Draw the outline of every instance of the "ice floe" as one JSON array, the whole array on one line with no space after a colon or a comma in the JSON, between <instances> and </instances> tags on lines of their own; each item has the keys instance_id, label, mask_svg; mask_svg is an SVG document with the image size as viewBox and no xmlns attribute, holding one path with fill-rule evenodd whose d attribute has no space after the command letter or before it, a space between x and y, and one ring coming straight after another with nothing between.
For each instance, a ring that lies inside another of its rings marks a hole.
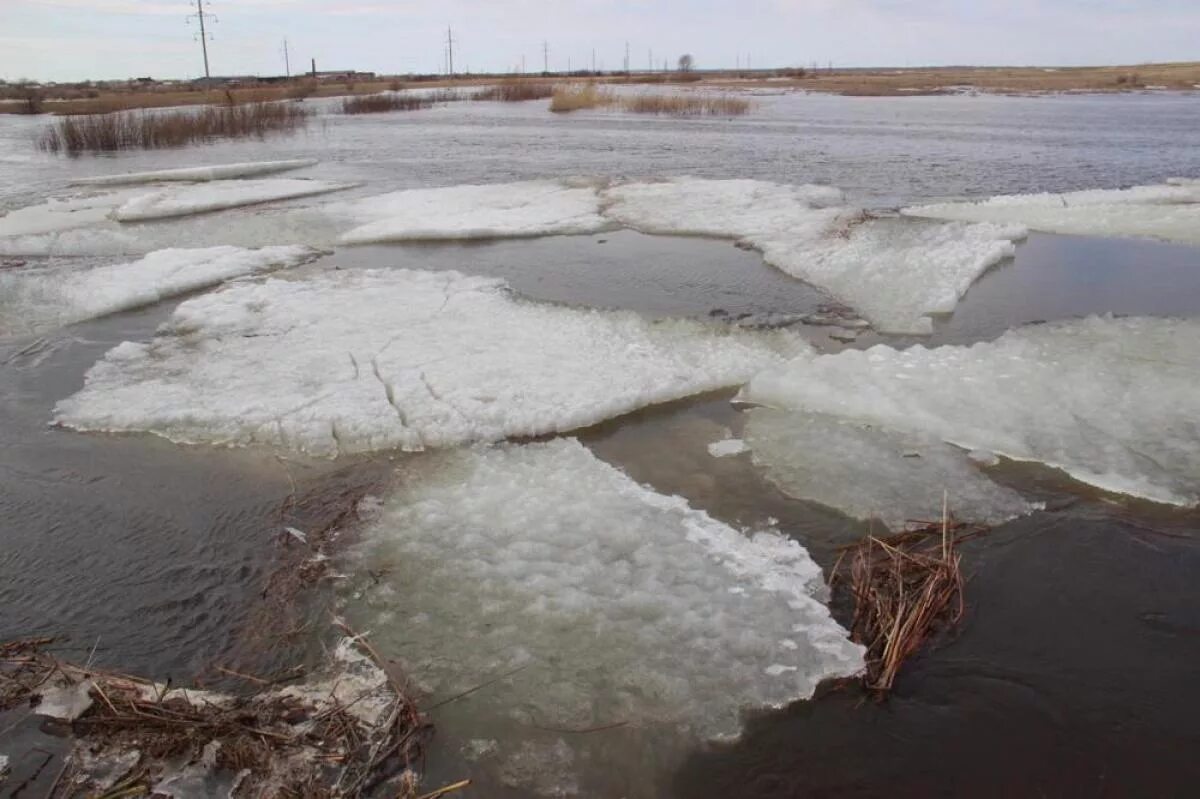
<instances>
[{"instance_id":1,"label":"ice floe","mask_svg":"<svg viewBox=\"0 0 1200 799\"><path fill-rule=\"evenodd\" d=\"M1097 236L1144 237L1187 243L1200 243L1200 181L1176 178L1161 186L1142 186L1116 190L1090 190L1058 194L1001 195L977 202L955 202L915 206L902 210L904 215L979 222L1011 223L1046 232Z\"/></svg>"},{"instance_id":2,"label":"ice floe","mask_svg":"<svg viewBox=\"0 0 1200 799\"><path fill-rule=\"evenodd\" d=\"M757 371L810 349L796 334L785 331L745 331L685 320L649 321L632 313L586 310L529 302L511 294L503 281L448 272L393 270L334 271L303 281L272 280L235 286L182 303L151 344L120 344L89 372L83 390L58 405L56 421L81 430L154 432L177 442L274 445L320 455L398 448L417 449L568 431L649 405L744 382Z\"/></svg>"},{"instance_id":3,"label":"ice floe","mask_svg":"<svg viewBox=\"0 0 1200 799\"><path fill-rule=\"evenodd\" d=\"M1015 253L1014 241L1027 233L1022 227L955 223L917 223L913 220L870 217L860 209L846 206L839 190L821 186L789 186L746 180L708 180L680 178L662 182L618 185L604 192L605 213L623 224L643 232L706 235L736 238L762 251L765 260L785 272L821 288L848 303L885 333L928 334L932 332L931 314L950 313L968 288L984 271Z\"/></svg>"},{"instance_id":4,"label":"ice floe","mask_svg":"<svg viewBox=\"0 0 1200 799\"><path fill-rule=\"evenodd\" d=\"M414 459L402 466L380 516L364 530L356 565L380 577L348 598L344 610L355 624L370 628L376 645L402 654L408 674L436 696L452 696L487 677L520 669L520 674L472 697L476 717L485 702L490 714L542 727L583 729L618 722L638 727L654 724L678 725L695 735L712 737L738 734L742 711L809 698L821 679L857 673L863 657L820 600L826 592L820 569L799 544L773 531L740 532L688 506L684 500L645 489L570 438L543 443L460 449Z\"/></svg>"},{"instance_id":5,"label":"ice floe","mask_svg":"<svg viewBox=\"0 0 1200 799\"><path fill-rule=\"evenodd\" d=\"M135 225L130 223L194 216L210 212L284 200L313 196L349 188L351 184L295 179L262 179L174 185L157 188L143 186L102 191L85 191L69 197L50 199L38 205L17 209L0 218L0 255L61 256L141 254L166 247L177 246L183 241L206 247L215 243L254 246L285 243L319 243L320 235L308 233L319 228L313 219L297 216L273 220L272 224L257 224L251 214L209 225L199 218L189 221L189 230ZM200 232L188 233L193 226Z\"/></svg>"},{"instance_id":6,"label":"ice floe","mask_svg":"<svg viewBox=\"0 0 1200 799\"><path fill-rule=\"evenodd\" d=\"M734 456L746 452L748 449L746 442L740 439L724 439L709 444L707 450L712 456L717 458Z\"/></svg>"},{"instance_id":7,"label":"ice floe","mask_svg":"<svg viewBox=\"0 0 1200 799\"><path fill-rule=\"evenodd\" d=\"M303 246L280 246L251 250L229 246L199 249L168 249L155 252L136 262L85 269L44 268L0 273L0 333L27 332L50 326L58 326L155 303L165 298L213 286L233 278L297 266L318 257L319 252Z\"/></svg>"},{"instance_id":8,"label":"ice floe","mask_svg":"<svg viewBox=\"0 0 1200 799\"><path fill-rule=\"evenodd\" d=\"M1166 503L1191 506L1200 502L1200 361L1200 320L1093 317L1017 329L990 343L898 350L885 346L818 357L802 357L756 376L742 391L742 399L776 408L821 413L902 433L926 435L971 450L984 450L1016 459L1038 461L1062 469L1079 480L1110 491L1131 494Z\"/></svg>"},{"instance_id":9,"label":"ice floe","mask_svg":"<svg viewBox=\"0 0 1200 799\"><path fill-rule=\"evenodd\" d=\"M611 226L599 213L599 198L595 187L555 181L530 181L516 183L487 185L464 185L441 188L407 190L360 200L327 205L324 211L337 218L343 218L356 226L341 237L342 242L354 244L422 240L458 240L591 233Z\"/></svg>"},{"instance_id":10,"label":"ice floe","mask_svg":"<svg viewBox=\"0 0 1200 799\"><path fill-rule=\"evenodd\" d=\"M973 463L966 452L926 434L887 430L824 415L759 408L749 411L745 435L755 463L763 467L768 478L789 495L833 507L856 519L876 519L894 531L905 529L907 523L941 519L944 497L959 521L996 525L1038 508L1012 490L993 483Z\"/></svg>"},{"instance_id":11,"label":"ice floe","mask_svg":"<svg viewBox=\"0 0 1200 799\"><path fill-rule=\"evenodd\" d=\"M183 182L202 182L252 177L310 167L319 163L314 159L284 160L240 163L158 170L84 178L73 180L71 185L106 186L178 181Z\"/></svg>"},{"instance_id":12,"label":"ice floe","mask_svg":"<svg viewBox=\"0 0 1200 799\"><path fill-rule=\"evenodd\" d=\"M213 182L211 185L173 186L129 199L116 208L112 217L121 222L143 221L183 216L281 200L313 196L351 188L353 184L304 179L276 178L266 179Z\"/></svg>"}]
</instances>

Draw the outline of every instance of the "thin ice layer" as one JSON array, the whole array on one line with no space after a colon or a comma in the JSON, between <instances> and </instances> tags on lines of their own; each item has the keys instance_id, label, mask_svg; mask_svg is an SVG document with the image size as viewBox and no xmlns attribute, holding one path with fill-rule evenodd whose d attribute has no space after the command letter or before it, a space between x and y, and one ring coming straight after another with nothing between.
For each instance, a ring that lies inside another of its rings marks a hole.
<instances>
[{"instance_id":1,"label":"thin ice layer","mask_svg":"<svg viewBox=\"0 0 1200 799\"><path fill-rule=\"evenodd\" d=\"M178 442L273 445L321 455L399 448L417 449L573 430L648 405L743 382L759 370L809 349L794 333L738 331L693 321L649 321L632 313L585 310L529 302L511 295L503 281L448 272L354 270L328 273L302 282L271 280L261 284L239 285L183 303L151 344L120 344L88 373L84 390L58 405L56 420L67 426L85 430L154 432Z\"/></svg>"},{"instance_id":2,"label":"thin ice layer","mask_svg":"<svg viewBox=\"0 0 1200 799\"><path fill-rule=\"evenodd\" d=\"M1200 346L1200 320L1091 317L1080 320L1025 327L1009 332L996 341L969 346L915 347L901 351L884 346L811 358L800 358L756 376L741 393L745 400L777 408L822 413L899 432L925 434L967 449L987 450L1016 459L1045 462L1099 488L1178 505L1196 505L1200 500Z\"/></svg>"},{"instance_id":3,"label":"thin ice layer","mask_svg":"<svg viewBox=\"0 0 1200 799\"><path fill-rule=\"evenodd\" d=\"M944 497L959 521L996 525L1036 509L1015 492L988 479L965 452L926 434L886 430L825 415L760 408L749 411L745 434L755 462L780 489L792 496L830 506L857 520L876 519L895 532L904 529L909 522L933 521L942 518Z\"/></svg>"},{"instance_id":4,"label":"thin ice layer","mask_svg":"<svg viewBox=\"0 0 1200 799\"><path fill-rule=\"evenodd\" d=\"M109 186L161 182L203 182L259 176L314 166L319 162L314 159L294 159L288 160L249 162L139 172L75 179L71 185Z\"/></svg>"},{"instance_id":5,"label":"thin ice layer","mask_svg":"<svg viewBox=\"0 0 1200 799\"><path fill-rule=\"evenodd\" d=\"M456 240L591 233L611 226L599 213L599 197L594 187L574 185L555 181L529 181L494 185L465 185L442 188L409 190L327 206L325 211L335 218L344 218L355 226L341 237L342 242L353 244L421 240Z\"/></svg>"},{"instance_id":6,"label":"thin ice layer","mask_svg":"<svg viewBox=\"0 0 1200 799\"><path fill-rule=\"evenodd\" d=\"M987 269L1015 253L1014 241L1026 233L1022 228L954 223L918 223L908 220L869 218L861 209L845 206L840 191L824 186L789 186L745 180L707 180L680 178L665 182L620 185L605 191L606 214L628 226L644 232L707 235L736 238L762 251L765 260L783 271L823 289L855 307L882 332L925 335L932 332L931 314L949 314L972 283Z\"/></svg>"},{"instance_id":7,"label":"thin ice layer","mask_svg":"<svg viewBox=\"0 0 1200 799\"><path fill-rule=\"evenodd\" d=\"M656 494L595 457L576 441L560 439L545 443L458 450L415 460L403 467L379 515L365 531L357 566L381 577L347 600L346 612L358 626L371 629L375 645L403 656L408 673L435 696L451 696L493 675L521 672L472 698L475 716L500 716L540 727L582 729L621 722L636 728L651 724L678 725L701 737L737 734L742 710L809 698L820 680L858 672L863 655L818 599L825 591L820 569L798 543L769 530L743 534L689 507L683 499Z\"/></svg>"},{"instance_id":8,"label":"thin ice layer","mask_svg":"<svg viewBox=\"0 0 1200 799\"><path fill-rule=\"evenodd\" d=\"M905 215L980 222L1011 223L1046 232L1083 235L1154 238L1185 243L1200 243L1200 181L1173 179L1166 185L1136 187L1118 190L1091 190L1060 194L1037 194L997 196L984 201L943 203L911 207L903 210Z\"/></svg>"},{"instance_id":9,"label":"thin ice layer","mask_svg":"<svg viewBox=\"0 0 1200 799\"><path fill-rule=\"evenodd\" d=\"M203 213L256 204L323 194L351 188L351 184L302 179L277 178L273 179L226 181L214 182L210 185L174 186L132 198L119 206L112 217L121 222L147 221Z\"/></svg>"},{"instance_id":10,"label":"thin ice layer","mask_svg":"<svg viewBox=\"0 0 1200 799\"><path fill-rule=\"evenodd\" d=\"M81 270L67 269L46 269L0 272L0 333L26 332L49 326L58 326L156 303L166 298L213 286L232 278L297 266L314 258L320 253L307 247L283 246L251 250L228 246L199 249L172 249L157 251L136 262Z\"/></svg>"}]
</instances>

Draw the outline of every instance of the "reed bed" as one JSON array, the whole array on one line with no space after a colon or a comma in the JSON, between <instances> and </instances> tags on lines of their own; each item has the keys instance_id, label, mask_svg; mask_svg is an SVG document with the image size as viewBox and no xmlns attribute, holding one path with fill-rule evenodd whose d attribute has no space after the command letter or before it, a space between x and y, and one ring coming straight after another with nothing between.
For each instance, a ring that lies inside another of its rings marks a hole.
<instances>
[{"instance_id":1,"label":"reed bed","mask_svg":"<svg viewBox=\"0 0 1200 799\"><path fill-rule=\"evenodd\" d=\"M607 106L618 103L618 97L611 90L601 87L594 83L581 84L556 87L553 92L549 110L557 113L561 113Z\"/></svg>"},{"instance_id":2,"label":"reed bed","mask_svg":"<svg viewBox=\"0 0 1200 799\"><path fill-rule=\"evenodd\" d=\"M697 96L641 94L623 98L621 105L623 110L634 113L680 116L739 116L749 112L751 105L748 100L724 95L695 95Z\"/></svg>"},{"instance_id":3,"label":"reed bed","mask_svg":"<svg viewBox=\"0 0 1200 799\"><path fill-rule=\"evenodd\" d=\"M501 82L488 87L476 95L474 99L484 101L519 102L548 98L552 97L556 91L552 83L544 81L533 81L512 80Z\"/></svg>"},{"instance_id":4,"label":"reed bed","mask_svg":"<svg viewBox=\"0 0 1200 799\"><path fill-rule=\"evenodd\" d=\"M242 105L209 106L196 110L189 109L163 112L129 112L65 117L45 129L36 141L37 147L46 152L74 155L135 149L173 148L223 138L264 138L267 134L293 132L307 125L312 113L309 109L290 103L255 103Z\"/></svg>"},{"instance_id":5,"label":"reed bed","mask_svg":"<svg viewBox=\"0 0 1200 799\"><path fill-rule=\"evenodd\" d=\"M433 106L434 100L427 96L411 94L385 94L379 94L358 96L344 98L342 102L342 113L350 114L378 113L426 109Z\"/></svg>"},{"instance_id":6,"label":"reed bed","mask_svg":"<svg viewBox=\"0 0 1200 799\"><path fill-rule=\"evenodd\" d=\"M941 523L929 523L917 529L885 537L871 536L844 549L831 572L830 587L845 583L856 605L850 631L852 639L866 647L867 669L862 680L866 688L879 700L887 697L903 664L937 631L952 629L961 622L965 609L959 543L982 533L986 529L957 523L945 512Z\"/></svg>"}]
</instances>

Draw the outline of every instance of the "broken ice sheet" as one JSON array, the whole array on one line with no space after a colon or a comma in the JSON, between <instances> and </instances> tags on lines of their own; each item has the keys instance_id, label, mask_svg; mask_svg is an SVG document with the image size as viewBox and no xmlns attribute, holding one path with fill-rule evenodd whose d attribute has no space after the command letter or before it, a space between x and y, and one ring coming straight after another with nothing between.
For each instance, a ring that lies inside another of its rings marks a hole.
<instances>
[{"instance_id":1,"label":"broken ice sheet","mask_svg":"<svg viewBox=\"0 0 1200 799\"><path fill-rule=\"evenodd\" d=\"M824 414L893 431L928 436L968 449L979 449L1018 460L1040 461L1100 488L1176 505L1193 506L1200 502L1200 353L1200 319L1090 317L1066 322L1028 326L1007 332L997 340L968 346L913 347L904 351L881 345L865 351L848 350L835 354L795 360L757 375L742 391L741 399L768 407Z\"/></svg>"},{"instance_id":2,"label":"broken ice sheet","mask_svg":"<svg viewBox=\"0 0 1200 799\"><path fill-rule=\"evenodd\" d=\"M438 696L451 696L488 676L520 669L519 675L471 696L472 713L552 728L585 728L612 723L672 725L704 738L738 734L742 711L808 698L823 678L855 674L862 667L861 648L851 642L821 601L826 592L820 569L799 544L773 531L740 532L688 506L684 500L645 489L570 438L545 443L459 449L416 457L402 466L379 519L367 526L354 560L359 572L384 576L346 598L343 610L355 625L371 629L376 645L401 654L411 676ZM508 751L520 741L504 740Z\"/></svg>"},{"instance_id":3,"label":"broken ice sheet","mask_svg":"<svg viewBox=\"0 0 1200 799\"><path fill-rule=\"evenodd\" d=\"M1172 178L1167 185L1134 187L1116 190L1090 190L1056 194L1001 195L980 201L940 203L910 207L901 212L907 215L944 219L1017 224L1041 231L1066 234L1153 238L1184 243L1200 243L1200 182Z\"/></svg>"},{"instance_id":4,"label":"broken ice sheet","mask_svg":"<svg viewBox=\"0 0 1200 799\"><path fill-rule=\"evenodd\" d=\"M314 159L292 159L288 160L249 162L189 167L82 178L71 181L73 185L107 186L118 185L131 185L160 182L203 182L252 177L309 167L319 163Z\"/></svg>"},{"instance_id":5,"label":"broken ice sheet","mask_svg":"<svg viewBox=\"0 0 1200 799\"><path fill-rule=\"evenodd\" d=\"M944 497L956 520L995 525L1037 509L1014 491L990 481L963 451L928 435L890 431L821 414L779 411L761 408L748 411L745 435L755 463L764 468L767 477L789 495L832 507L860 520L877 519L894 532L905 529L908 523L936 521L942 517Z\"/></svg>"},{"instance_id":6,"label":"broken ice sheet","mask_svg":"<svg viewBox=\"0 0 1200 799\"><path fill-rule=\"evenodd\" d=\"M457 240L593 233L611 227L611 223L600 215L600 199L594 186L556 181L527 181L514 183L486 185L468 185L409 190L324 206L324 212L335 219L344 219L355 226L341 237L342 243L355 244L423 240Z\"/></svg>"},{"instance_id":7,"label":"broken ice sheet","mask_svg":"<svg viewBox=\"0 0 1200 799\"><path fill-rule=\"evenodd\" d=\"M418 449L574 430L646 406L741 383L761 369L811 349L796 334L785 331L746 331L686 320L649 321L632 313L577 309L523 300L509 292L504 281L449 272L349 270L329 272L306 280L237 285L182 303L152 343L118 345L88 372L83 390L56 407L56 422L79 430L152 432L181 443L266 444L323 456L388 449Z\"/></svg>"},{"instance_id":8,"label":"broken ice sheet","mask_svg":"<svg viewBox=\"0 0 1200 799\"><path fill-rule=\"evenodd\" d=\"M623 184L604 191L605 213L631 228L645 232L733 237L760 249L766 262L849 303L881 332L924 335L932 332L931 315L951 313L970 285L988 269L1015 254L1013 241L1026 235L1023 227L984 224L978 225L869 217L860 209L846 205L840 191L827 186L793 186L746 180L710 180L679 178L663 182Z\"/></svg>"},{"instance_id":9,"label":"broken ice sheet","mask_svg":"<svg viewBox=\"0 0 1200 799\"><path fill-rule=\"evenodd\" d=\"M200 249L172 249L156 251L136 262L84 269L47 268L0 272L0 333L27 332L89 319L155 303L166 298L213 286L232 278L298 266L317 257L320 253L307 247L293 246L268 247L257 250L223 246Z\"/></svg>"}]
</instances>

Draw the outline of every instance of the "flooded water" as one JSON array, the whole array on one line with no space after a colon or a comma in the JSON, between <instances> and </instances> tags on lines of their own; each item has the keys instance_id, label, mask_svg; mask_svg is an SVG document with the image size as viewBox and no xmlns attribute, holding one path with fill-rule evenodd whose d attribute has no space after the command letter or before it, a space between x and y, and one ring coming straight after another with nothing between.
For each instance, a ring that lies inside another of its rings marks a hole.
<instances>
[{"instance_id":1,"label":"flooded water","mask_svg":"<svg viewBox=\"0 0 1200 799\"><path fill-rule=\"evenodd\" d=\"M889 704L878 706L838 694L753 716L739 740L710 744L656 725L532 723L488 695L490 674L460 676L479 696L434 690L426 700L441 731L428 762L427 788L471 776L476 796L673 796L1187 795L1200 774L1188 752L1200 739L1194 719L1200 703L1191 668L1200 656L1200 610L1193 587L1200 564L1200 515L1099 492L1044 466L1005 462L989 475L1047 508L969 544L969 616L960 636L913 659ZM318 157L312 177L366 182L347 196L409 188L562 176L649 177L680 175L834 184L877 209L949 197L1120 186L1200 173L1200 107L1188 96L849 98L790 95L757 97L758 112L740 120L673 121L594 113L552 117L540 104L461 103L413 114L321 118L296 137L94 159L50 159L25 144L41 121L0 116L0 211L38 202L73 178L146 169L279 158ZM281 559L283 525L315 524L338 496L386 491L395 464L411 469L425 457L395 453L322 462L262 449L183 448L149 435L84 435L48 426L55 403L81 388L86 370L121 341L148 342L180 298L45 333L0 338L0 639L37 634L65 635L64 653L123 670L183 680L232 663L261 674L292 665L320 643L315 631L270 648L255 634L264 610L263 586ZM849 343L799 319L827 308L832 298L726 241L613 232L478 243L345 246L287 275L296 280L341 268L452 270L505 278L518 293L537 301L795 329L824 351L888 343L961 344L993 339L1015 325L1094 314L1200 317L1200 248L1156 242L1033 234L971 287L955 312L936 321L932 338L896 338L868 331ZM639 411L578 433L590 452L656 492L678 496L737 530L776 526L828 569L838 549L868 528L828 507L787 497L744 455L714 459L707 445L741 435L745 416L725 391ZM273 244L269 212L226 210L188 229L221 244L222 219L256 217L264 244ZM355 623L375 618L354 597L366 574L333 592ZM29 260L37 268L118 263L122 259ZM18 759L37 739L0 739L0 751ZM420 615L414 596L399 595L396 609ZM496 742L511 744L519 757L497 758Z\"/></svg>"}]
</instances>

